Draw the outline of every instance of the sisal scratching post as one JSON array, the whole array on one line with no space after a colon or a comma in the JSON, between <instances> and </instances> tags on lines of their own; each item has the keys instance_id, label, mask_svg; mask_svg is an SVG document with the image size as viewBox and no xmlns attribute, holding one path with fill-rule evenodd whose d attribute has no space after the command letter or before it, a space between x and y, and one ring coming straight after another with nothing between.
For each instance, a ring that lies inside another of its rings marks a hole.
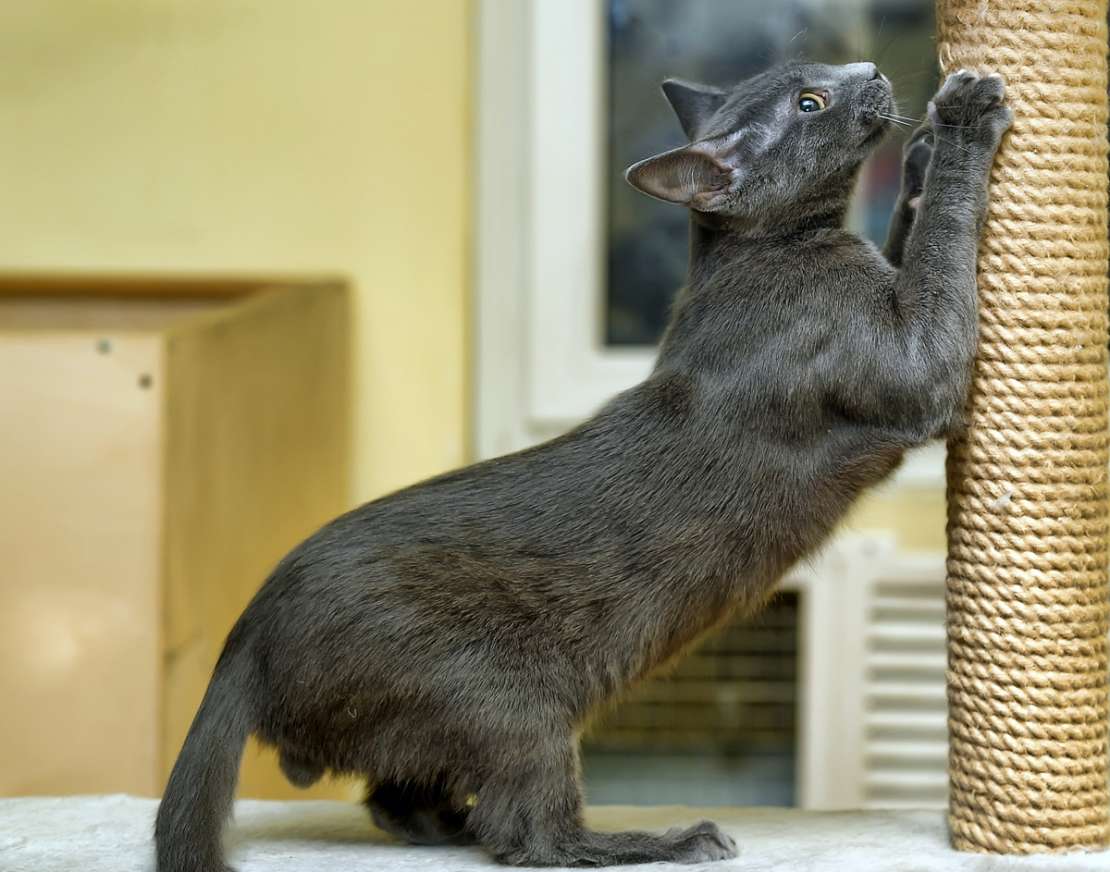
<instances>
[{"instance_id":1,"label":"sisal scratching post","mask_svg":"<svg viewBox=\"0 0 1110 872\"><path fill-rule=\"evenodd\" d=\"M939 54L945 73L965 66L1003 75L1015 120L992 170L991 204L979 256L980 343L965 435L949 445L948 674L951 791L949 821L954 848L978 852L1021 853L1102 848L1110 835L1107 758L1107 131L1106 0L937 0Z\"/></svg>"}]
</instances>

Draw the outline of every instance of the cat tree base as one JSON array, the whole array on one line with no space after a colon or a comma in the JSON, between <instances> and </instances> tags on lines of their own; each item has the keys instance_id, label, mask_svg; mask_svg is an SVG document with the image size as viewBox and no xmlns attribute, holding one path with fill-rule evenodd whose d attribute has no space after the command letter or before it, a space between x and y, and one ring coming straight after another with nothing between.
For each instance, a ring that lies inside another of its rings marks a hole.
<instances>
[{"instance_id":1,"label":"cat tree base","mask_svg":"<svg viewBox=\"0 0 1110 872\"><path fill-rule=\"evenodd\" d=\"M1012 870L1110 872L1110 853L1021 856L988 856L953 851L949 846L944 811L808 812L775 808L721 808L700 810L670 807L598 807L590 811L591 823L600 829L661 829L710 817L735 837L742 850L736 861L695 866L657 865L642 868L656 870L714 869L723 872L757 872L812 869L822 872L890 872L894 870L1005 872ZM365 811L355 804L320 801L244 801L238 802L227 840L230 861L239 872L315 872L322 869L358 872L437 870L456 872L503 869L477 848L418 848L399 845L370 827ZM157 801L119 795L98 797L0 799L0 868L6 872L150 872L154 864L150 840Z\"/></svg>"}]
</instances>

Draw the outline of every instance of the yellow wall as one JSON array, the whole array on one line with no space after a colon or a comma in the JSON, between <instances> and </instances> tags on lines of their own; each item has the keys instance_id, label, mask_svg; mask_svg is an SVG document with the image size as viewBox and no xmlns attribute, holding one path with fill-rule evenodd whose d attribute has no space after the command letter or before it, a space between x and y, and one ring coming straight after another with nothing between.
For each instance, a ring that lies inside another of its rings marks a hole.
<instances>
[{"instance_id":1,"label":"yellow wall","mask_svg":"<svg viewBox=\"0 0 1110 872\"><path fill-rule=\"evenodd\" d=\"M896 491L882 489L864 496L847 518L843 526L848 531L882 530L894 536L899 547L909 550L943 550L946 546L945 530L946 508L944 488L939 486L907 488Z\"/></svg>"},{"instance_id":2,"label":"yellow wall","mask_svg":"<svg viewBox=\"0 0 1110 872\"><path fill-rule=\"evenodd\" d=\"M37 0L4 3L0 16L0 268L344 272L356 281L355 496L361 500L464 461L466 449L467 235L468 229L470 18L468 0L324 0Z\"/></svg>"}]
</instances>

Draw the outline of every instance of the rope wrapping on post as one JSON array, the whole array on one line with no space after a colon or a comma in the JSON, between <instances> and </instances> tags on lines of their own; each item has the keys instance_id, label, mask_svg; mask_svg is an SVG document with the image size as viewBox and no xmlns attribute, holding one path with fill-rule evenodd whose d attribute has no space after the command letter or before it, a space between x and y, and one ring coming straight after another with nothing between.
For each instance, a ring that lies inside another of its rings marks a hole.
<instances>
[{"instance_id":1,"label":"rope wrapping on post","mask_svg":"<svg viewBox=\"0 0 1110 872\"><path fill-rule=\"evenodd\" d=\"M990 206L979 254L980 342L967 417L968 430L949 443L947 592L950 808L949 823L955 849L997 853L1028 853L1104 847L1110 835L1108 779L1107 202L1107 0L937 0L939 54L944 72L970 67L1002 74L1015 119L992 168Z\"/></svg>"}]
</instances>

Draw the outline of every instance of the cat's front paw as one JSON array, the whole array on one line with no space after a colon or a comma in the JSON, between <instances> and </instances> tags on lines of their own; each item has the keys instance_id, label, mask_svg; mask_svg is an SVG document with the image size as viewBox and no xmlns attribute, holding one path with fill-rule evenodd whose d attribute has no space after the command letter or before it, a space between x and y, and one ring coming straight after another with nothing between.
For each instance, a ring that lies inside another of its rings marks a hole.
<instances>
[{"instance_id":1,"label":"cat's front paw","mask_svg":"<svg viewBox=\"0 0 1110 872\"><path fill-rule=\"evenodd\" d=\"M926 124L918 128L907 141L903 149L903 159L901 200L911 209L916 209L919 205L929 164L932 158L934 143L933 127Z\"/></svg>"},{"instance_id":2,"label":"cat's front paw","mask_svg":"<svg viewBox=\"0 0 1110 872\"><path fill-rule=\"evenodd\" d=\"M998 74L982 76L970 70L960 70L949 75L928 107L928 119L939 142L950 141L965 147L978 147L993 153L1012 121L1012 112L1004 105L1005 84Z\"/></svg>"}]
</instances>

